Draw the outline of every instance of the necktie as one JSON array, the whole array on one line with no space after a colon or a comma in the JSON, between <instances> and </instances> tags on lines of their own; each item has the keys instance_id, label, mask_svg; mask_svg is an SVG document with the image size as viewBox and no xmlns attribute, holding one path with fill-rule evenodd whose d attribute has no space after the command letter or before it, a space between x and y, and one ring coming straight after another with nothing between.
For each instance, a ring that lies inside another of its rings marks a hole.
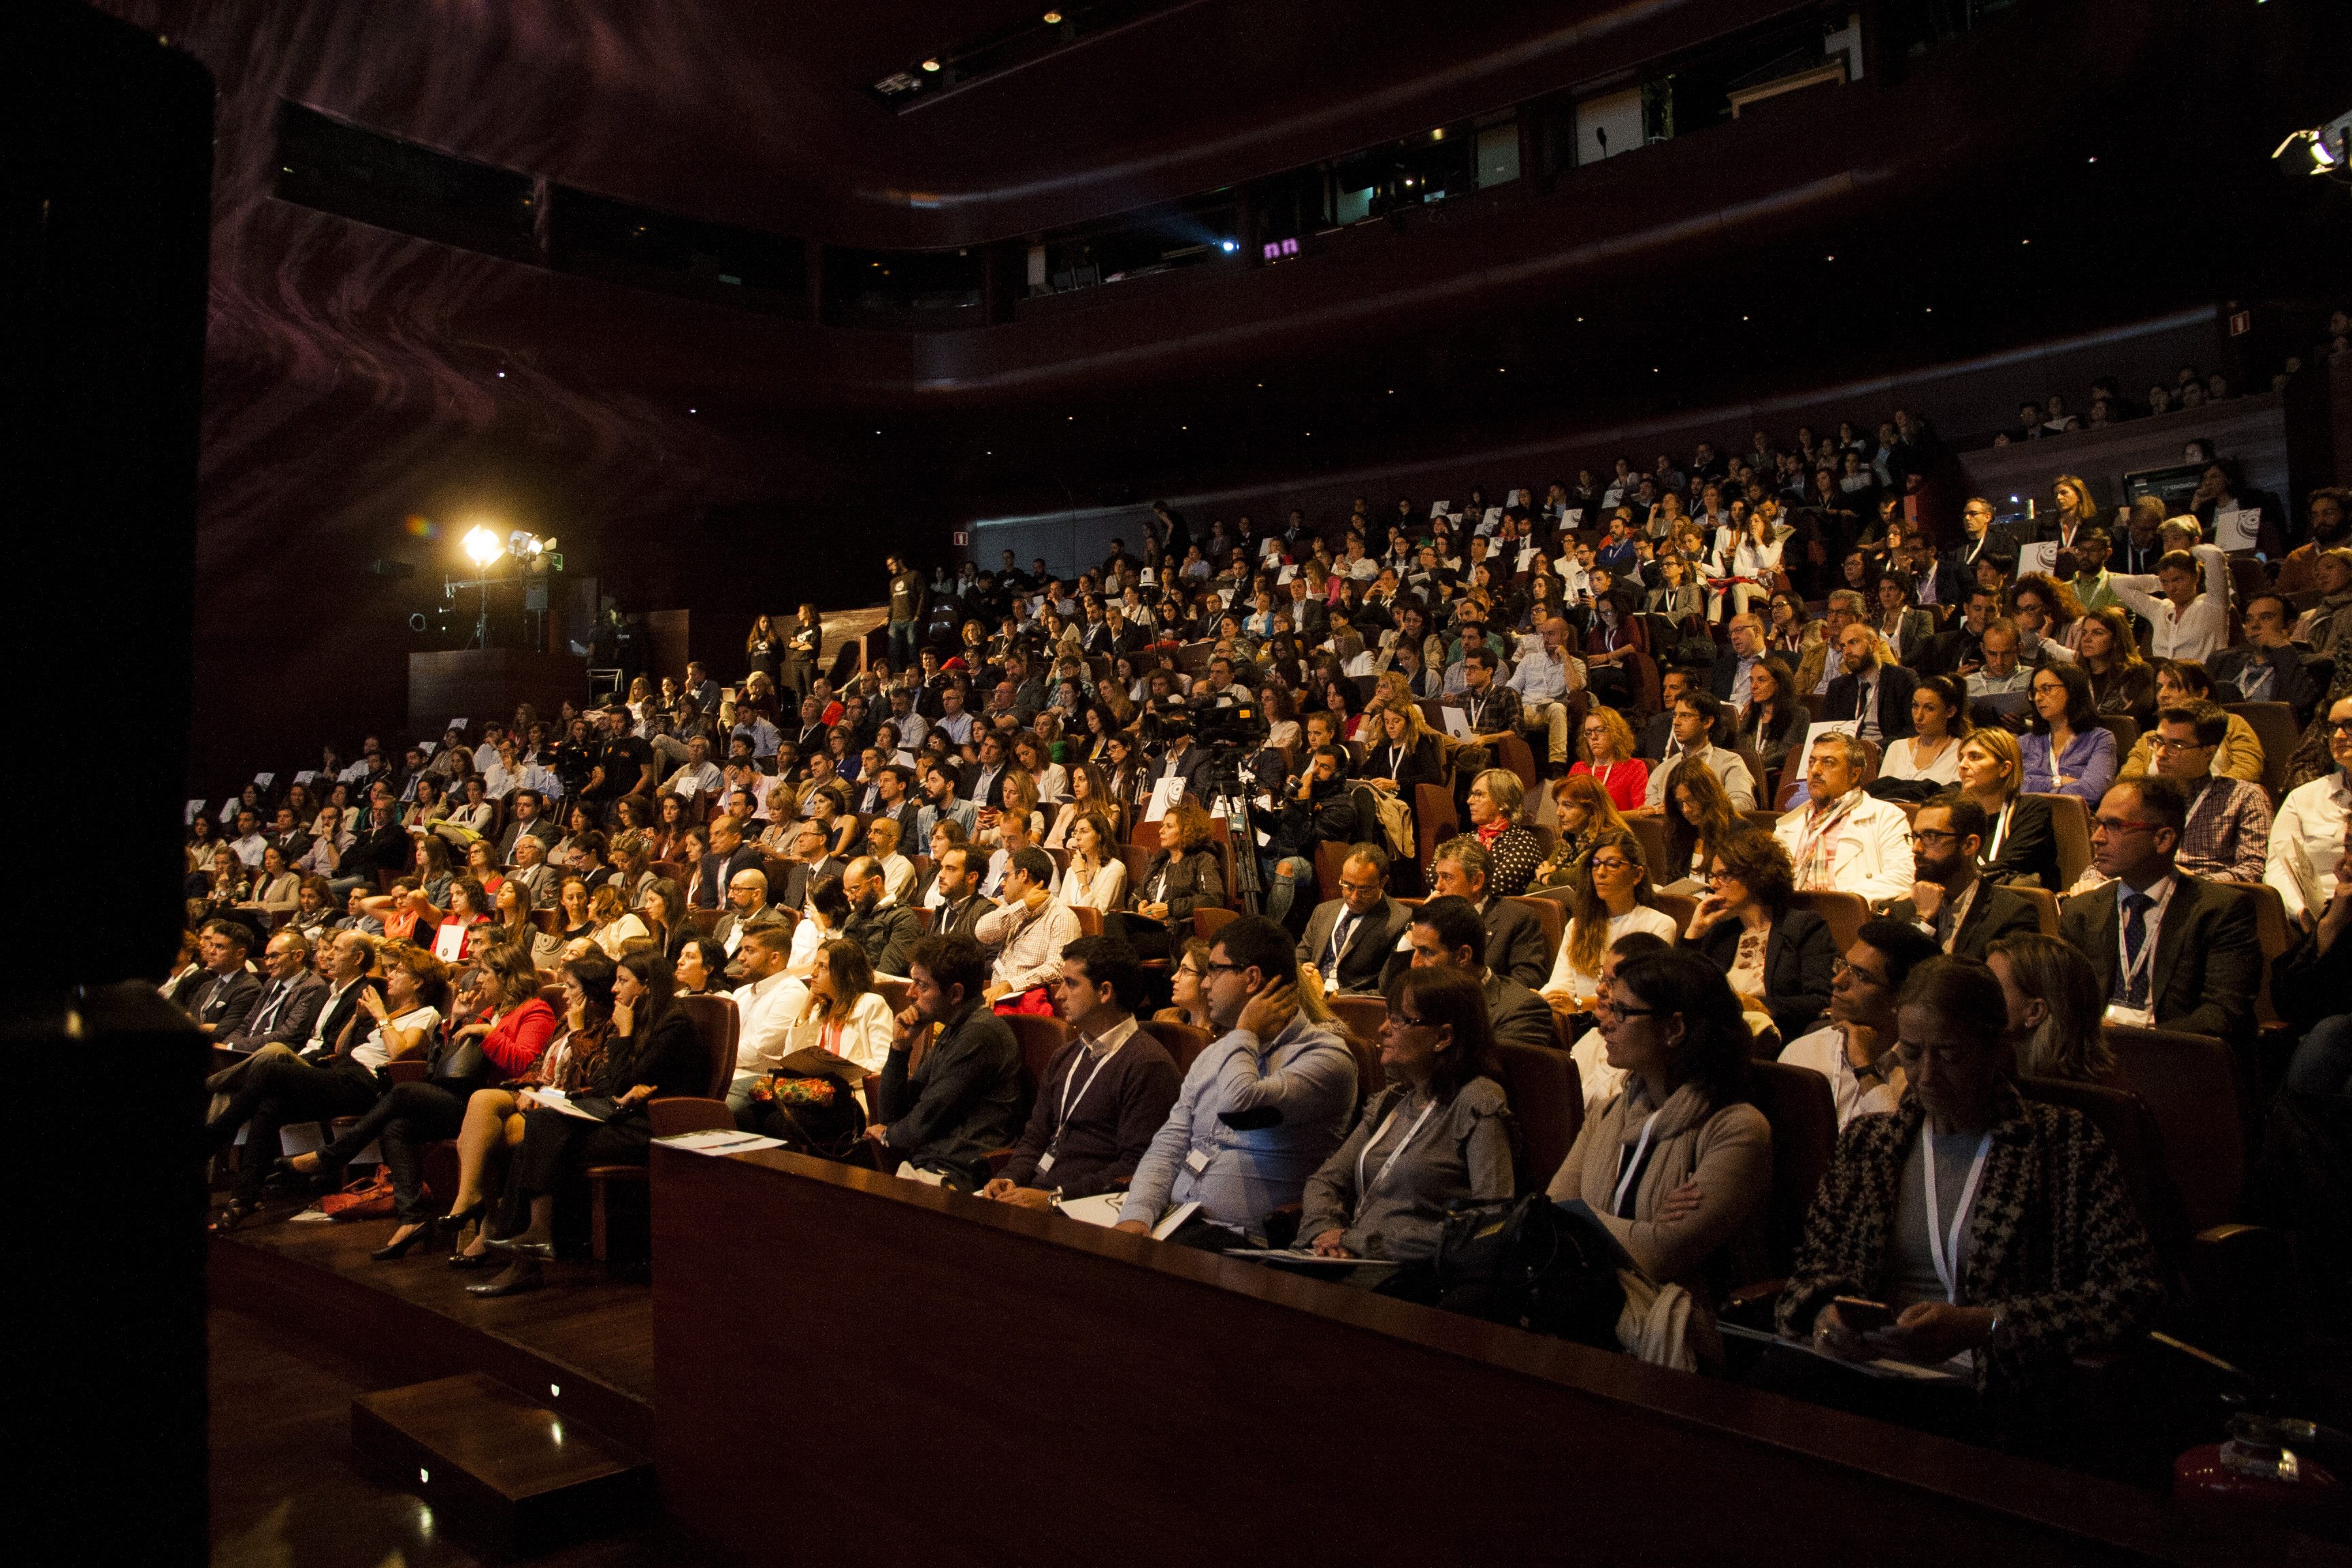
<instances>
[{"instance_id":1,"label":"necktie","mask_svg":"<svg viewBox=\"0 0 2352 1568\"><path fill-rule=\"evenodd\" d=\"M262 1006L257 1012L245 1032L257 1037L267 1031L286 994L287 987L285 982L275 982Z\"/></svg>"},{"instance_id":2,"label":"necktie","mask_svg":"<svg viewBox=\"0 0 2352 1568\"><path fill-rule=\"evenodd\" d=\"M1337 968L1358 919L1351 913L1347 913L1336 923L1328 951L1322 967L1327 982L1335 980Z\"/></svg>"},{"instance_id":3,"label":"necktie","mask_svg":"<svg viewBox=\"0 0 2352 1568\"><path fill-rule=\"evenodd\" d=\"M2150 964L2135 967L2146 937L2145 913L2154 906L2154 900L2144 894L2135 892L2126 895L2124 900L2126 911L2124 936L2127 976L2124 1001L2126 1007L2145 1007L2147 1004Z\"/></svg>"}]
</instances>

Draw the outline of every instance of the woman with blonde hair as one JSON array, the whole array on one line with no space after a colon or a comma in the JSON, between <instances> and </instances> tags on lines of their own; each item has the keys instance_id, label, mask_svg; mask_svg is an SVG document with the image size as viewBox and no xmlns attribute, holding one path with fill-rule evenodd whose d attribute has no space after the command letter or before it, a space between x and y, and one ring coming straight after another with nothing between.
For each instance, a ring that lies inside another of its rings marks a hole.
<instances>
[{"instance_id":1,"label":"woman with blonde hair","mask_svg":"<svg viewBox=\"0 0 2352 1568\"><path fill-rule=\"evenodd\" d=\"M1469 787L1466 800L1469 829L1486 849L1491 864L1488 891L1496 897L1523 895L1544 855L1534 834L1522 825L1524 793L1518 775L1507 769L1490 768L1477 774Z\"/></svg>"},{"instance_id":2,"label":"woman with blonde hair","mask_svg":"<svg viewBox=\"0 0 2352 1568\"><path fill-rule=\"evenodd\" d=\"M1443 739L1429 726L1417 703L1409 698L1400 702L1391 702L1378 709L1378 724L1354 777L1383 795L1395 795L1412 806L1417 785L1442 784L1444 774Z\"/></svg>"},{"instance_id":3,"label":"woman with blonde hair","mask_svg":"<svg viewBox=\"0 0 2352 1568\"><path fill-rule=\"evenodd\" d=\"M2102 1033L2105 998L2087 960L2072 943L2037 932L2022 932L1998 940L1989 948L1985 961L2003 991L2011 1044L2020 1076L2110 1084L2116 1076L2116 1061Z\"/></svg>"},{"instance_id":4,"label":"woman with blonde hair","mask_svg":"<svg viewBox=\"0 0 2352 1568\"><path fill-rule=\"evenodd\" d=\"M1990 881L2041 886L2055 893L2063 891L2050 802L2022 794L2024 764L2018 741L2005 728L1988 726L1975 730L1959 744L1958 784L1985 811L1990 827L1979 856L1979 872Z\"/></svg>"},{"instance_id":5,"label":"woman with blonde hair","mask_svg":"<svg viewBox=\"0 0 2352 1568\"><path fill-rule=\"evenodd\" d=\"M1620 810L1639 810L1644 803L1649 772L1648 763L1635 754L1639 746L1630 724L1617 710L1596 702L1581 722L1577 739L1578 759L1570 769L1570 777L1591 775Z\"/></svg>"},{"instance_id":6,"label":"woman with blonde hair","mask_svg":"<svg viewBox=\"0 0 2352 1568\"><path fill-rule=\"evenodd\" d=\"M2088 485L2080 477L2063 473L2053 481L2053 502L2051 516L2042 523L2041 536L2071 549L2080 532L2102 527L2100 513Z\"/></svg>"},{"instance_id":7,"label":"woman with blonde hair","mask_svg":"<svg viewBox=\"0 0 2352 1568\"><path fill-rule=\"evenodd\" d=\"M630 941L650 939L650 933L636 915L629 910L617 882L607 881L596 887L590 895L590 912L595 927L590 936L599 949L617 962Z\"/></svg>"}]
</instances>

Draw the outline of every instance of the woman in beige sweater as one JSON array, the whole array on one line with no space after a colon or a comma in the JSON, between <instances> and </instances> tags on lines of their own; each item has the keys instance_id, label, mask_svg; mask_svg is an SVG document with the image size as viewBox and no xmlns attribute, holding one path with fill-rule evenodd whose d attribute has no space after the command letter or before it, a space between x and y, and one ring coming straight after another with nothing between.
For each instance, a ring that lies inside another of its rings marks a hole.
<instances>
[{"instance_id":1,"label":"woman in beige sweater","mask_svg":"<svg viewBox=\"0 0 2352 1568\"><path fill-rule=\"evenodd\" d=\"M1718 968L1693 952L1675 950L1626 960L1595 1007L1609 1063L1626 1071L1625 1087L1599 1115L1589 1118L1547 1191L1556 1203L1581 1199L1644 1271L1659 1283L1685 1286L1694 1299L1702 1361L1713 1359L1713 1309L1724 1292L1763 1273L1760 1222L1772 1172L1770 1129L1762 1113L1748 1100L1748 1070L1752 1037L1737 998Z\"/></svg>"}]
</instances>

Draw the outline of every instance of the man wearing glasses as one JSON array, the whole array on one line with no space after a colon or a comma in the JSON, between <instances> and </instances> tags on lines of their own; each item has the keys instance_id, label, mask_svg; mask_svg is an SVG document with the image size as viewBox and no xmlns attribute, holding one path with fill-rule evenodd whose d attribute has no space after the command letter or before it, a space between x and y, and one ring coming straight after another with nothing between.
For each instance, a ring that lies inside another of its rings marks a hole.
<instances>
[{"instance_id":1,"label":"man wearing glasses","mask_svg":"<svg viewBox=\"0 0 2352 1568\"><path fill-rule=\"evenodd\" d=\"M1895 900L1886 910L1888 919L1908 926L1929 938L1943 953L1981 961L1993 943L2006 936L2039 931L2039 917L2032 902L2017 892L1985 881L1978 872L1978 858L1990 824L1982 805L1961 791L1950 789L1921 805L1908 835L1916 875L1910 897Z\"/></svg>"},{"instance_id":2,"label":"man wearing glasses","mask_svg":"<svg viewBox=\"0 0 2352 1568\"><path fill-rule=\"evenodd\" d=\"M2253 884L2263 880L2273 817L2267 793L2258 784L2216 773L2213 766L2226 735L2228 714L2212 702L2194 700L2160 710L2157 731L2148 740L2156 773L2179 782L2187 800L2188 818L2176 864L2183 873L2213 880Z\"/></svg>"},{"instance_id":3,"label":"man wearing glasses","mask_svg":"<svg viewBox=\"0 0 2352 1568\"><path fill-rule=\"evenodd\" d=\"M2289 919L2307 927L2335 896L2335 868L2352 807L2352 784L2347 783L2347 769L2352 769L2352 697L2331 703L2324 728L2334 766L2326 774L2290 791L2279 807L2271 837L2263 880L2280 892Z\"/></svg>"},{"instance_id":4,"label":"man wearing glasses","mask_svg":"<svg viewBox=\"0 0 2352 1568\"><path fill-rule=\"evenodd\" d=\"M1827 1025L1788 1044L1778 1058L1780 1063L1813 1069L1829 1079L1840 1130L1857 1115L1895 1111L1906 1087L1897 1056L1896 998L1914 967L1937 954L1932 940L1910 925L1894 919L1866 921L1833 972Z\"/></svg>"},{"instance_id":5,"label":"man wearing glasses","mask_svg":"<svg viewBox=\"0 0 2352 1568\"><path fill-rule=\"evenodd\" d=\"M1381 989L1383 971L1391 952L1407 926L1410 911L1387 892L1388 855L1380 847L1367 843L1354 846L1339 871L1339 899L1318 904L1309 916L1297 951L1300 965L1319 971L1326 994L1378 994Z\"/></svg>"},{"instance_id":6,"label":"man wearing glasses","mask_svg":"<svg viewBox=\"0 0 2352 1568\"><path fill-rule=\"evenodd\" d=\"M2106 997L2108 1023L2200 1034L2234 1043L2250 1035L2262 962L2252 898L2244 891L2181 874L2176 865L2187 817L2187 800L2177 780L2154 774L2112 784L2099 804L2092 836L2095 867L2114 884L2072 897L2063 906L2060 933L2086 955Z\"/></svg>"},{"instance_id":7,"label":"man wearing glasses","mask_svg":"<svg viewBox=\"0 0 2352 1568\"><path fill-rule=\"evenodd\" d=\"M1222 1033L1188 1071L1175 1103L1137 1166L1117 1229L1148 1235L1171 1207L1198 1203L1199 1210L1164 1239L1214 1248L1239 1244L1244 1234L1262 1237L1266 1214L1301 1200L1306 1182L1344 1139L1357 1095L1356 1058L1338 1034L1307 1017L1297 1007L1297 962L1294 939L1282 926L1261 916L1243 915L1220 928L1204 966L1202 987L1213 1025Z\"/></svg>"}]
</instances>

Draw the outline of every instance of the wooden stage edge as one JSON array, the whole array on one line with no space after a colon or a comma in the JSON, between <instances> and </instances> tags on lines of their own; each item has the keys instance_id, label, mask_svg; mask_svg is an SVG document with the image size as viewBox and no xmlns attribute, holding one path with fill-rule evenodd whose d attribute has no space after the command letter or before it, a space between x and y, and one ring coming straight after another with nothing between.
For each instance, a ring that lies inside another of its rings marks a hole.
<instances>
[{"instance_id":1,"label":"wooden stage edge","mask_svg":"<svg viewBox=\"0 0 2352 1568\"><path fill-rule=\"evenodd\" d=\"M465 1294L464 1286L495 1276L449 1269L437 1254L416 1253L394 1264L371 1264L365 1253L389 1231L388 1224L296 1226L281 1223L212 1237L208 1262L211 1300L318 1342L371 1373L384 1388L477 1371L643 1454L656 1447L650 1363L652 1300L648 1287L607 1282L590 1266L554 1265L552 1289L504 1300L482 1301Z\"/></svg>"},{"instance_id":2,"label":"wooden stage edge","mask_svg":"<svg viewBox=\"0 0 2352 1568\"><path fill-rule=\"evenodd\" d=\"M1233 1559L1364 1563L1636 1559L1805 1564L1877 1562L1930 1542L1936 1560L2056 1563L2248 1562L2249 1552L2153 1494L1769 1394L1252 1265L773 1151L718 1158L656 1147L653 1172L658 1475L671 1517L748 1562L1170 1564ZM861 1497L861 1506L778 1531L742 1501L786 1468L820 1495ZM786 1388L803 1420L779 1422L770 1401L744 1398L745 1373L793 1345ZM874 1464L913 1445L927 1458L917 1479L875 1488Z\"/></svg>"}]
</instances>

